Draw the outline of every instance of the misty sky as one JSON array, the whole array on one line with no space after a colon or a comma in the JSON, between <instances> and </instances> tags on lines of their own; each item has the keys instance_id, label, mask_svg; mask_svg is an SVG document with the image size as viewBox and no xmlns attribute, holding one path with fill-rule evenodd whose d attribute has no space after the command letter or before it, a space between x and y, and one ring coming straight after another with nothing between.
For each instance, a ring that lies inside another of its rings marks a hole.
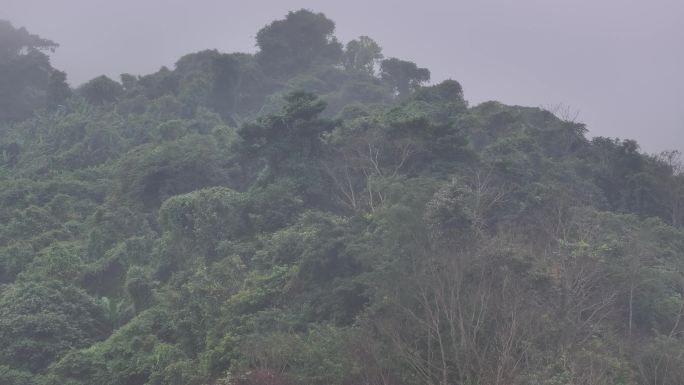
<instances>
[{"instance_id":1,"label":"misty sky","mask_svg":"<svg viewBox=\"0 0 684 385\"><path fill-rule=\"evenodd\" d=\"M343 43L360 35L372 36L383 48L385 55L410 60L430 69L434 81L452 78L461 82L471 105L487 100L499 100L505 103L532 106L564 105L586 123L592 135L637 139L647 153L676 148L684 151L684 38L684 0L345 0L254 0L250 1L220 0L0 0L0 17L61 44L52 61L55 67L66 71L73 86L103 73L117 79L120 73L144 74L156 71L161 65L171 66L181 55L207 48L215 48L225 52L255 52L254 36L261 27L291 10L306 8L324 13L337 23L337 35Z\"/></svg>"}]
</instances>

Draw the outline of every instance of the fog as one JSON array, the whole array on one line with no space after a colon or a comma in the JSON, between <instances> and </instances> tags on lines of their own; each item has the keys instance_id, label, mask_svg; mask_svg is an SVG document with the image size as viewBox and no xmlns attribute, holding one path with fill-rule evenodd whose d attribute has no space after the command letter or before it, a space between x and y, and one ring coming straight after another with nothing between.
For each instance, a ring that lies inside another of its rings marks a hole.
<instances>
[{"instance_id":1,"label":"fog","mask_svg":"<svg viewBox=\"0 0 684 385\"><path fill-rule=\"evenodd\" d=\"M684 66L684 22L684 3L680 0L532 0L448 1L424 0L416 2L390 0L368 1L293 1L289 0L233 1L124 0L114 1L90 0L39 1L35 0L1 0L0 17L60 44L60 48L52 55L53 66L67 71L72 87L103 73L115 78L122 73L144 74L155 71L162 65L171 66L181 55L207 48L228 52L251 52L255 51L254 36L261 27L291 10L306 8L322 12L337 23L337 36L344 42L361 35L371 36L383 47L385 56L393 56L412 61L431 70L433 82L451 78L461 81L471 105L492 99L511 104L542 106L562 105L580 120L586 123L592 135L637 139L645 152L655 152L668 149L684 149L684 77L680 72Z\"/></svg>"}]
</instances>

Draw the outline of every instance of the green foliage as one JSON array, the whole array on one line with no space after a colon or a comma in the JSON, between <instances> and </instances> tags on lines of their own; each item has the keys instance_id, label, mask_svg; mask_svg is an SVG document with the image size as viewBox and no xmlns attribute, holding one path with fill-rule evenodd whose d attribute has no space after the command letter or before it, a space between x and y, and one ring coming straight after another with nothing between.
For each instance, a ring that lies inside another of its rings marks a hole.
<instances>
[{"instance_id":1,"label":"green foliage","mask_svg":"<svg viewBox=\"0 0 684 385\"><path fill-rule=\"evenodd\" d=\"M24 271L19 277L21 281L30 281L57 280L66 283L72 283L80 278L83 266L82 257L82 251L78 244L59 242L55 242L38 253Z\"/></svg>"},{"instance_id":2,"label":"green foliage","mask_svg":"<svg viewBox=\"0 0 684 385\"><path fill-rule=\"evenodd\" d=\"M236 240L246 235L252 230L248 212L248 204L247 197L228 188L215 187L196 191L188 194L175 196L165 201L160 210L160 222L164 231L179 244L176 248L181 248L190 256L205 256L211 259L217 258L218 249L222 242Z\"/></svg>"},{"instance_id":3,"label":"green foliage","mask_svg":"<svg viewBox=\"0 0 684 385\"><path fill-rule=\"evenodd\" d=\"M34 255L33 253L33 249L30 244L21 242L14 242L0 249L0 282L5 283L9 283L13 282L17 275L26 268L26 267L31 261Z\"/></svg>"},{"instance_id":4,"label":"green foliage","mask_svg":"<svg viewBox=\"0 0 684 385\"><path fill-rule=\"evenodd\" d=\"M282 176L294 183L298 191L306 200L314 201L323 199L321 190L322 176L315 165L316 160L323 155L323 136L334 128L334 122L319 118L319 114L325 109L325 103L308 92L296 92L285 96L286 104L280 114L269 115L255 122L243 125L238 132L242 140L241 152L244 164L258 165L260 169L255 170L258 176L258 185L272 182Z\"/></svg>"},{"instance_id":5,"label":"green foliage","mask_svg":"<svg viewBox=\"0 0 684 385\"><path fill-rule=\"evenodd\" d=\"M46 104L49 109L54 109L64 105L68 98L72 96L72 90L68 85L66 79L66 73L58 70L53 70L50 75L50 76L46 92Z\"/></svg>"},{"instance_id":6,"label":"green foliage","mask_svg":"<svg viewBox=\"0 0 684 385\"><path fill-rule=\"evenodd\" d=\"M113 385L142 385L154 380L156 384L173 372L172 363L178 368L180 361L187 359L185 355L171 344L167 339L172 337L173 331L169 324L163 321L169 314L159 310L150 310L141 314L132 320L125 326L118 330L105 341L95 344L84 350L71 352L51 368L51 372L62 378L74 381L80 384L86 384L95 381L100 384Z\"/></svg>"},{"instance_id":7,"label":"green foliage","mask_svg":"<svg viewBox=\"0 0 684 385\"><path fill-rule=\"evenodd\" d=\"M148 208L157 206L168 196L188 192L209 185L219 184L224 181L219 168L218 151L214 142L207 136L194 135L161 144L147 144L134 149L123 157L118 167L118 194L124 199L132 203Z\"/></svg>"},{"instance_id":8,"label":"green foliage","mask_svg":"<svg viewBox=\"0 0 684 385\"><path fill-rule=\"evenodd\" d=\"M380 72L381 78L389 84L393 91L402 96L408 95L409 91L415 89L422 84L430 80L430 71L425 68L418 68L415 63L394 58L383 60L380 64Z\"/></svg>"},{"instance_id":9,"label":"green foliage","mask_svg":"<svg viewBox=\"0 0 684 385\"><path fill-rule=\"evenodd\" d=\"M210 247L212 242L227 238L236 238L244 234L247 230L246 215L244 211L246 203L243 195L228 188L214 187L193 192L188 194L175 196L164 202L160 210L160 222L164 230L171 233L175 237L183 237L187 236L199 245Z\"/></svg>"},{"instance_id":10,"label":"green foliage","mask_svg":"<svg viewBox=\"0 0 684 385\"><path fill-rule=\"evenodd\" d=\"M107 331L101 310L92 299L79 289L53 281L48 281L42 284L30 282L15 284L3 290L0 297L0 361L17 368L37 372L45 369L48 365L71 349L85 347L106 336Z\"/></svg>"},{"instance_id":11,"label":"green foliage","mask_svg":"<svg viewBox=\"0 0 684 385\"><path fill-rule=\"evenodd\" d=\"M358 374L355 360L348 353L350 349L348 342L353 334L354 330L336 328L328 325L322 325L313 328L304 334L276 333L264 336L254 335L247 338L241 348L246 360L245 364L253 370L247 375L247 381L253 382L259 381L261 377L271 377L277 379L283 377L281 381L290 381L294 383L319 384L343 384L347 381L355 379ZM289 369L291 374L283 373L284 368Z\"/></svg>"},{"instance_id":12,"label":"green foliage","mask_svg":"<svg viewBox=\"0 0 684 385\"><path fill-rule=\"evenodd\" d=\"M0 383L8 385L33 385L38 381L35 375L29 372L14 369L8 366L2 365L0 368Z\"/></svg>"},{"instance_id":13,"label":"green foliage","mask_svg":"<svg viewBox=\"0 0 684 385\"><path fill-rule=\"evenodd\" d=\"M127 272L124 285L127 293L133 301L134 310L137 312L141 312L150 306L153 300L153 289L154 285L151 281L151 277L144 269L137 266L132 266Z\"/></svg>"},{"instance_id":14,"label":"green foliage","mask_svg":"<svg viewBox=\"0 0 684 385\"><path fill-rule=\"evenodd\" d=\"M295 12L291 12L282 20L275 21L260 30L256 36L257 44L260 49L257 59L267 72L277 76L290 75L307 69L316 62L329 63L337 63L342 53L342 46L333 35L335 24L332 20L328 19L321 13L315 13L303 9Z\"/></svg>"},{"instance_id":15,"label":"green foliage","mask_svg":"<svg viewBox=\"0 0 684 385\"><path fill-rule=\"evenodd\" d=\"M91 80L79 87L78 94L90 103L96 105L100 105L116 101L123 92L123 88L120 84L109 78L103 75L103 76L98 77Z\"/></svg>"},{"instance_id":16,"label":"green foliage","mask_svg":"<svg viewBox=\"0 0 684 385\"><path fill-rule=\"evenodd\" d=\"M353 40L347 43L343 57L343 61L346 69L351 69L366 72L373 76L375 69L375 65L377 61L383 58L382 49L375 41L367 36L360 36L357 40Z\"/></svg>"},{"instance_id":17,"label":"green foliage","mask_svg":"<svg viewBox=\"0 0 684 385\"><path fill-rule=\"evenodd\" d=\"M45 51L54 51L58 44L30 33L24 28L16 28L8 21L0 19L0 122L21 120L31 116L34 111L49 106L53 106L55 101L67 97L69 92L65 82L64 73L54 70L51 66Z\"/></svg>"},{"instance_id":18,"label":"green foliage","mask_svg":"<svg viewBox=\"0 0 684 385\"><path fill-rule=\"evenodd\" d=\"M173 67L142 76L123 74L119 83L101 75L71 92L64 73L51 68L46 53L57 45L0 21L0 135L0 385L103 385L474 384L680 384L684 328L684 165L677 151L645 156L634 141L586 137L586 127L560 110L508 106L493 101L470 107L455 79L427 86L429 71L405 60L383 59L381 46L365 35L342 46L333 35L336 24L321 14L301 9L264 27L257 35L256 55L206 50L182 56Z\"/></svg>"}]
</instances>

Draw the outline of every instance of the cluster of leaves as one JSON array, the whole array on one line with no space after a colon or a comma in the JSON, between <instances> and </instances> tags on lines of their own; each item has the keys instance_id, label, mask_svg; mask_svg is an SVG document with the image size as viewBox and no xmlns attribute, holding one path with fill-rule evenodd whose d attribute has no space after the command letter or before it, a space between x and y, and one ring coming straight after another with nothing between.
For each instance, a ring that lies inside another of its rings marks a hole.
<instances>
[{"instance_id":1,"label":"cluster of leaves","mask_svg":"<svg viewBox=\"0 0 684 385\"><path fill-rule=\"evenodd\" d=\"M10 385L105 385L450 384L680 384L684 371L684 166L676 151L655 156L640 153L636 142L605 138L587 139L584 125L537 108L511 107L493 101L469 107L458 82L450 80L428 87L429 72L413 63L383 56L379 45L366 36L342 45L334 36L334 23L323 15L301 9L265 27L257 35L257 55L204 51L181 57L175 67L144 76L122 75L120 83L101 76L64 95L57 108L20 99L21 91L0 94L0 212L0 383ZM2 23L2 42L11 58L0 63L0 79L22 80L10 68L30 69L55 44ZM46 92L45 83L16 83L17 89Z\"/></svg>"}]
</instances>

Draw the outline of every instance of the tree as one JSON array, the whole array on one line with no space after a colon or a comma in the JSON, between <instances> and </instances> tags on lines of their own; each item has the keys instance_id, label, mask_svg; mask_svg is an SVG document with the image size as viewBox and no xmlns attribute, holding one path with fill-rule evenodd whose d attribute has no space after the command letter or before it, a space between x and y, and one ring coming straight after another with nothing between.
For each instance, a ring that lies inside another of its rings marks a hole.
<instances>
[{"instance_id":1,"label":"tree","mask_svg":"<svg viewBox=\"0 0 684 385\"><path fill-rule=\"evenodd\" d=\"M352 69L366 72L374 76L376 62L383 58L382 49L375 41L367 36L362 36L357 39L348 42L343 57L343 62L346 69Z\"/></svg>"},{"instance_id":2,"label":"tree","mask_svg":"<svg viewBox=\"0 0 684 385\"><path fill-rule=\"evenodd\" d=\"M422 84L430 80L430 71L426 68L419 68L415 63L394 58L382 60L380 67L380 76L392 89L396 93L401 96L404 96Z\"/></svg>"},{"instance_id":3,"label":"tree","mask_svg":"<svg viewBox=\"0 0 684 385\"><path fill-rule=\"evenodd\" d=\"M99 306L83 291L72 286L62 284L52 281L43 283L24 283L12 285L0 294L0 361L20 369L35 371L43 370L53 361L71 349L87 346L107 335L106 322Z\"/></svg>"},{"instance_id":4,"label":"tree","mask_svg":"<svg viewBox=\"0 0 684 385\"><path fill-rule=\"evenodd\" d=\"M261 66L270 74L277 76L285 76L304 71L316 62L327 63L334 63L338 62L342 53L341 45L333 35L335 28L335 23L321 14L302 9L295 12L291 12L282 20L275 21L261 29L256 36L257 44L260 50L257 54L257 59Z\"/></svg>"},{"instance_id":5,"label":"tree","mask_svg":"<svg viewBox=\"0 0 684 385\"><path fill-rule=\"evenodd\" d=\"M656 156L656 161L665 166L666 175L659 175L659 180L663 185L661 189L662 195L662 199L660 200L665 207L669 218L667 218L668 222L673 226L679 226L682 222L684 214L684 160L680 151L664 151Z\"/></svg>"},{"instance_id":6,"label":"tree","mask_svg":"<svg viewBox=\"0 0 684 385\"><path fill-rule=\"evenodd\" d=\"M183 249L189 254L211 258L216 256L218 247L221 242L243 236L249 229L249 221L247 211L248 200L244 195L224 187L213 187L194 191L190 193L171 197L162 204L160 211L160 223L164 231L172 235L174 240L180 244L175 249Z\"/></svg>"},{"instance_id":7,"label":"tree","mask_svg":"<svg viewBox=\"0 0 684 385\"><path fill-rule=\"evenodd\" d=\"M48 94L52 79L53 69L45 52L52 52L59 46L51 41L30 33L24 28L15 29L10 22L5 20L0 20L0 121L13 120L20 120L28 117L37 109L45 107L48 102Z\"/></svg>"},{"instance_id":8,"label":"tree","mask_svg":"<svg viewBox=\"0 0 684 385\"><path fill-rule=\"evenodd\" d=\"M211 49L185 55L174 66L148 75L122 75L120 85L104 77L94 79L71 97L64 73L42 70L50 44L27 37L34 50L16 44L0 78L17 85L15 99L30 119L0 123L0 385L274 385L279 384L460 385L681 385L684 374L684 175L678 152L646 156L634 142L602 138L586 140L586 129L570 115L489 101L469 108L460 84L453 80L426 86L428 71L396 58L379 63L381 48L364 36L349 43L340 59L327 50L335 48L332 22L317 14L300 10L264 29L263 53L229 55Z\"/></svg>"},{"instance_id":9,"label":"tree","mask_svg":"<svg viewBox=\"0 0 684 385\"><path fill-rule=\"evenodd\" d=\"M49 40L42 38L37 35L31 34L23 27L18 29L14 28L10 22L6 20L0 20L0 54L0 58L7 60L27 53L31 51L43 51L48 50L53 51L59 45Z\"/></svg>"},{"instance_id":10,"label":"tree","mask_svg":"<svg viewBox=\"0 0 684 385\"><path fill-rule=\"evenodd\" d=\"M323 135L334 128L334 122L318 117L327 105L314 95L306 92L294 92L285 97L286 104L281 113L260 118L257 122L243 125L238 132L242 140L241 151L247 164L259 165L260 182L264 183L271 182L277 178L292 178L300 191L314 194L321 186L321 174L316 164L323 153Z\"/></svg>"},{"instance_id":11,"label":"tree","mask_svg":"<svg viewBox=\"0 0 684 385\"><path fill-rule=\"evenodd\" d=\"M141 205L148 208L157 207L169 196L185 193L210 185L218 185L226 182L223 171L218 167L218 161L220 154L216 147L216 143L207 135L188 135L177 140L166 142L160 145L149 144L140 146L130 151L122 160L118 169L118 184L117 195L130 200L128 204Z\"/></svg>"},{"instance_id":12,"label":"tree","mask_svg":"<svg viewBox=\"0 0 684 385\"><path fill-rule=\"evenodd\" d=\"M223 55L215 59L212 66L213 78L212 91L211 95L212 105L217 111L226 115L237 112L239 97L239 89L241 81L241 74L240 61L231 55Z\"/></svg>"},{"instance_id":13,"label":"tree","mask_svg":"<svg viewBox=\"0 0 684 385\"><path fill-rule=\"evenodd\" d=\"M645 185L642 172L644 168L645 160L639 153L639 146L634 140L622 140L599 137L594 137L592 141L592 154L591 159L594 170L595 183L603 192L611 209L617 211L627 211L642 214L644 196L642 192Z\"/></svg>"},{"instance_id":14,"label":"tree","mask_svg":"<svg viewBox=\"0 0 684 385\"><path fill-rule=\"evenodd\" d=\"M465 243L451 244L451 250L441 249L423 250L426 254L412 260L412 272L400 284L411 288L395 290L396 296L386 298L383 302L393 310L383 311L375 326L390 342L409 373L420 383L439 385L484 383L501 385L515 383L527 363L529 351L537 333L540 320L537 301L539 297L528 278L530 266L513 253L513 248L503 238L484 240L470 247Z\"/></svg>"},{"instance_id":15,"label":"tree","mask_svg":"<svg viewBox=\"0 0 684 385\"><path fill-rule=\"evenodd\" d=\"M92 104L99 105L114 102L123 94L124 90L122 85L104 75L102 75L91 80L79 87L78 94L83 97Z\"/></svg>"},{"instance_id":16,"label":"tree","mask_svg":"<svg viewBox=\"0 0 684 385\"><path fill-rule=\"evenodd\" d=\"M236 111L239 98L239 89L241 81L241 64L236 55L219 53L215 50L206 50L183 56L176 64L176 70L174 74L179 84L179 97L188 104L209 106L226 117Z\"/></svg>"},{"instance_id":17,"label":"tree","mask_svg":"<svg viewBox=\"0 0 684 385\"><path fill-rule=\"evenodd\" d=\"M53 70L50 77L47 89L47 108L53 109L64 104L68 98L72 95L72 91L66 81L66 73L58 70Z\"/></svg>"}]
</instances>

